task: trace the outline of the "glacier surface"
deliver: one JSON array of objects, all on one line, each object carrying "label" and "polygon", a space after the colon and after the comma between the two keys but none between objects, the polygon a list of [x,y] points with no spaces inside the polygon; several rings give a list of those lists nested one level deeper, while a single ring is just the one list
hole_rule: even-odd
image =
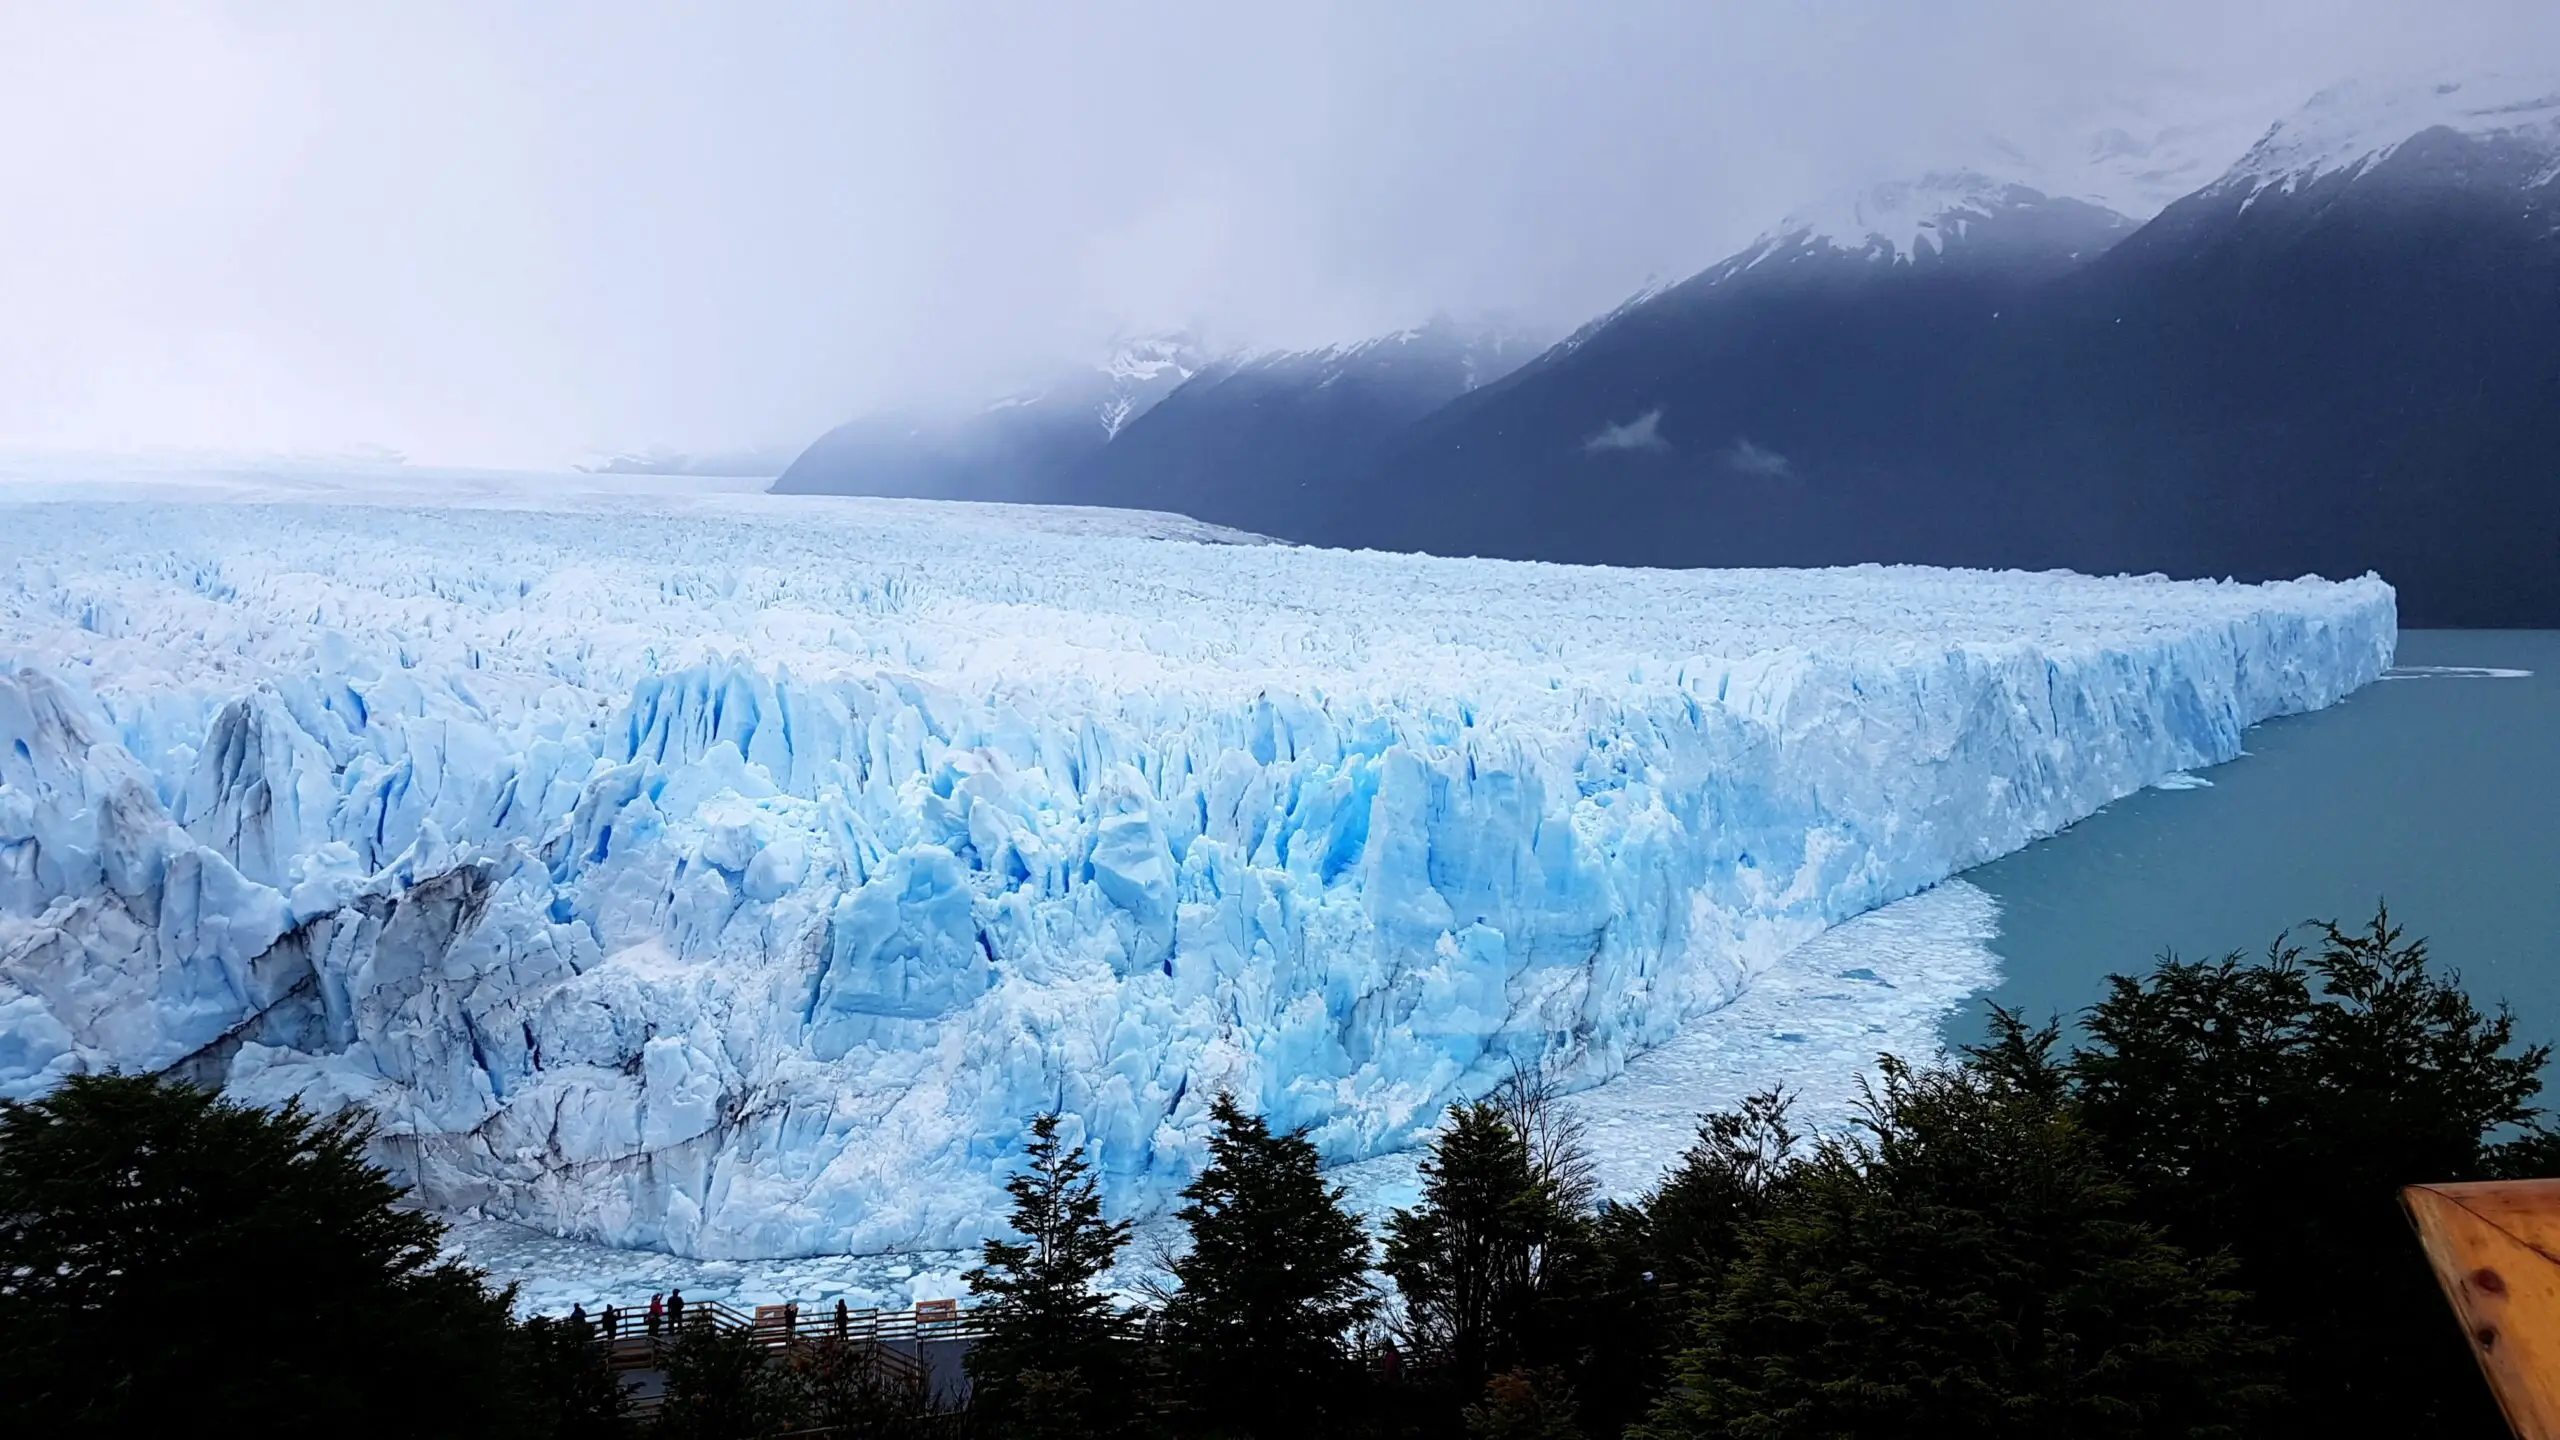
[{"label": "glacier surface", "polygon": [[[1732,1107],[1755,1090],[1782,1084],[1794,1099],[1793,1116],[1807,1130],[1834,1131],[1847,1125],[1879,1055],[1927,1056],[1938,1051],[1945,1019],[1999,980],[1997,901],[1959,878],[1827,929],[1757,975],[1738,999],[1667,1043],[1633,1058],[1621,1074],[1563,1101],[1581,1123],[1603,1194],[1630,1200],[1653,1188],[1694,1140],[1699,1113]],[[926,1300],[967,1298],[964,1272],[978,1262],[974,1250],[750,1259],[691,1259],[558,1238],[505,1222],[464,1218],[447,1235],[453,1254],[517,1285],[522,1313],[566,1314],[572,1305],[645,1305],[650,1295],[678,1288],[690,1300],[718,1300],[740,1308],[788,1302],[896,1309]],[[1393,1208],[1417,1203],[1420,1151],[1410,1150],[1330,1168],[1327,1177],[1347,1191],[1349,1207],[1378,1230]],[[1188,1236],[1169,1213],[1140,1225],[1103,1284],[1139,1303],[1171,1282],[1160,1257],[1179,1252]]]},{"label": "glacier surface", "polygon": [[2378,580],[2243,585],[1872,567],[1824,572],[1639,572],[1251,545],[1175,518],[890,501],[471,489],[465,507],[314,487],[294,505],[190,498],[185,488],[55,485],[0,512],[0,1092],[28,1096],[82,1069],[175,1070],[256,1100],[373,1107],[386,1155],[432,1204],[565,1235],[710,1259],[967,1247],[991,1226],[1025,1117],[1055,1107],[1094,1148],[1116,1210],[1158,1212],[1195,1166],[1209,1098],[1228,1087],[1345,1163],[1398,1150],[1517,1064],[1589,1086],[1738,996],[1781,955],[1826,928],[2014,848],[2168,775],[2232,758],[2249,723],[2333,702],[2389,665],[2396,637],[2392,592]]}]

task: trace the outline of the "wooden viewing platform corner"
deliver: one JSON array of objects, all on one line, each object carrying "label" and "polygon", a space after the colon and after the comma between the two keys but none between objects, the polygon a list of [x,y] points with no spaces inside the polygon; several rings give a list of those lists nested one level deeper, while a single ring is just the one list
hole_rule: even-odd
[{"label": "wooden viewing platform corner", "polygon": [[2508,1421],[2519,1440],[2560,1440],[2560,1178],[2410,1186],[2401,1195],[2435,1274]]},{"label": "wooden viewing platform corner", "polygon": [[680,1314],[664,1314],[654,1326],[643,1307],[610,1307],[568,1318],[585,1324],[615,1371],[632,1375],[637,1383],[631,1390],[635,1411],[645,1416],[662,1402],[665,1354],[685,1333],[705,1329],[751,1334],[779,1363],[833,1344],[854,1347],[880,1377],[946,1398],[966,1381],[959,1363],[970,1344],[985,1334],[982,1316],[949,1300],[931,1300],[902,1310],[838,1309],[833,1305],[766,1304],[745,1310],[717,1301],[685,1301]]}]

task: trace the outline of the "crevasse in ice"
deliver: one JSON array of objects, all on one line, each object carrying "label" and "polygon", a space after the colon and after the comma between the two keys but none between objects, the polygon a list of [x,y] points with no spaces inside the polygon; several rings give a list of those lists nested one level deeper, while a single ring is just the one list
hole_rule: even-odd
[{"label": "crevasse in ice", "polygon": [[2178,772],[2232,758],[2249,723],[2333,702],[2386,667],[2396,639],[2391,591],[2378,580],[2243,585],[1883,568],[1819,572],[1635,572],[1196,542],[1200,528],[996,507],[740,500],[487,509],[81,503],[7,506],[0,627],[0,1093],[28,1096],[84,1068],[175,1069],[256,1100],[373,1107],[386,1155],[434,1202],[610,1242],[715,1258],[968,1245],[992,1226],[1025,1118],[1056,1107],[1094,1147],[1117,1210],[1159,1209],[1195,1166],[1207,1103],[1228,1088],[1343,1161],[1399,1147],[1517,1063],[1590,1084],[1729,1001],[1786,947]]}]

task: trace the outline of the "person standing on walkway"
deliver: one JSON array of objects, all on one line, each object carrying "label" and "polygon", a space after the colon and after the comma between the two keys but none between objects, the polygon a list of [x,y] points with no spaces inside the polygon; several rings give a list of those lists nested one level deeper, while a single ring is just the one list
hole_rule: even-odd
[{"label": "person standing on walkway", "polygon": [[670,1292],[668,1301],[667,1312],[670,1328],[680,1332],[684,1322],[684,1301],[680,1289]]},{"label": "person standing on walkway", "polygon": [[659,1334],[665,1311],[664,1296],[663,1292],[654,1292],[646,1316],[646,1332],[653,1338]]}]

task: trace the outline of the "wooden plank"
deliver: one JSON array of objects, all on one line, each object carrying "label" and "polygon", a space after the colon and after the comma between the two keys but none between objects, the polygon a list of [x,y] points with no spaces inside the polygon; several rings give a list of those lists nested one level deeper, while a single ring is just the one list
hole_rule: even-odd
[{"label": "wooden plank", "polygon": [[2401,1193],[2429,1261],[2518,1440],[2560,1440],[2560,1179],[2411,1186]]}]

